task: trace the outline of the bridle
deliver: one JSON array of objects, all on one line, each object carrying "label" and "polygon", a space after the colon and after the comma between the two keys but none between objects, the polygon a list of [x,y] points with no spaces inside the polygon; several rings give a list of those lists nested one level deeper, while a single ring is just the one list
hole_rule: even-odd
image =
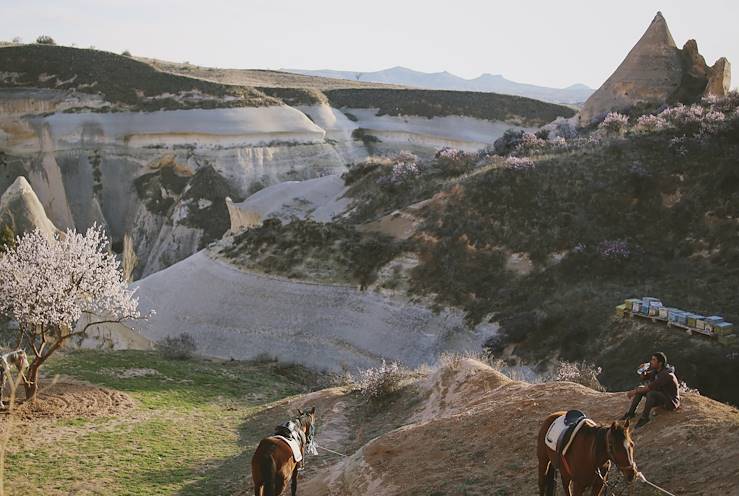
[{"label": "bridle", "polygon": [[629,464],[630,465],[623,465],[619,464],[616,458],[616,454],[614,450],[610,439],[611,433],[610,427],[607,432],[605,437],[606,447],[606,451],[609,461],[613,462],[622,472],[629,470],[633,472],[634,476],[639,473],[636,464],[633,459],[631,451],[624,446]]}]

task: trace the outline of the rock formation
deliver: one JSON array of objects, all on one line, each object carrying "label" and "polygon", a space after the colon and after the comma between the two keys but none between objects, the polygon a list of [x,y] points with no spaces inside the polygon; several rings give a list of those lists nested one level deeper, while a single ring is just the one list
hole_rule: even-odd
[{"label": "rock formation", "polygon": [[47,216],[43,206],[29,183],[25,177],[20,176],[10,185],[0,198],[0,226],[9,225],[17,235],[39,228],[46,236],[52,236],[59,231]]},{"label": "rock formation", "polygon": [[724,58],[720,58],[711,68],[707,65],[704,58],[699,54],[696,40],[688,40],[682,50],[677,47],[662,14],[658,12],[646,31],[616,70],[596,92],[586,102],[580,114],[580,125],[587,126],[609,111],[624,111],[637,104],[692,103],[707,95],[723,96],[728,92],[730,83],[730,63]]}]

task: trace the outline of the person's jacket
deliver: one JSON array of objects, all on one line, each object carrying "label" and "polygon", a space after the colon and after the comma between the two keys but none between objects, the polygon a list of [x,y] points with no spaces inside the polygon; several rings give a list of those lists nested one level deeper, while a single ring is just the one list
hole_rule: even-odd
[{"label": "person's jacket", "polygon": [[678,408],[680,404],[679,383],[675,374],[675,368],[670,365],[665,365],[661,371],[649,370],[642,374],[642,378],[648,382],[646,385],[648,391],[656,391],[665,395],[672,405],[673,409]]}]

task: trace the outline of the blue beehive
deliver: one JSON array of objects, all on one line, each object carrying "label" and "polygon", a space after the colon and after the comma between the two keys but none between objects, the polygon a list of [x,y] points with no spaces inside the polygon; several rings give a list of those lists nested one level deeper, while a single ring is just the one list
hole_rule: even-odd
[{"label": "blue beehive", "polygon": [[670,308],[668,312],[668,321],[671,322],[677,322],[678,320],[678,316],[681,312],[681,310],[676,308]]}]

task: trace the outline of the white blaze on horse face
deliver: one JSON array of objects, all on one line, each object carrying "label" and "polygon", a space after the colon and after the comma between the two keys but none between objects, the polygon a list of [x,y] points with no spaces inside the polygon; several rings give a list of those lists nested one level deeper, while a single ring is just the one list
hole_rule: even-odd
[{"label": "white blaze on horse face", "polygon": [[635,470],[635,464],[633,460],[633,453],[632,449],[628,440],[624,440],[623,444],[626,452],[628,461],[631,467]]}]

